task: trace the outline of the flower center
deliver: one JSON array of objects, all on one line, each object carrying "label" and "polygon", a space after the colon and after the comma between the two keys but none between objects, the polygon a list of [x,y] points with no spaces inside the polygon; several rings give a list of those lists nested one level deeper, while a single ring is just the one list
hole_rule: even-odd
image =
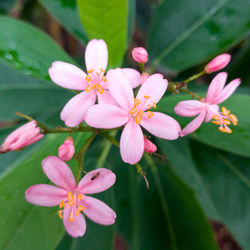
[{"label": "flower center", "polygon": [[88,75],[85,78],[86,82],[87,80],[88,85],[86,89],[87,92],[89,92],[94,89],[95,90],[99,92],[101,94],[103,94],[103,89],[102,85],[107,82],[107,78],[104,75],[105,72],[101,67],[99,72],[95,72],[94,68],[88,71]]},{"label": "flower center", "polygon": [[230,114],[230,111],[228,110],[224,107],[221,108],[222,112],[219,112],[215,115],[213,117],[214,120],[212,122],[217,125],[220,125],[218,129],[222,132],[227,133],[232,133],[232,130],[227,126],[230,125],[231,123],[235,126],[237,126],[238,122],[238,121],[237,117],[233,114]]},{"label": "flower center", "polygon": [[[129,112],[134,118],[137,124],[140,124],[141,121],[144,113],[147,110],[153,108],[151,107],[156,108],[156,104],[154,101],[153,104],[147,104],[147,100],[151,98],[151,97],[145,95],[143,100],[139,100],[137,97],[134,101],[134,104],[132,109]],[[152,118],[154,114],[152,111],[147,111],[148,119]]]},{"label": "flower center", "polygon": [[72,192],[68,192],[67,195],[67,199],[66,201],[62,200],[59,205],[59,207],[58,214],[61,219],[63,218],[63,212],[66,211],[64,210],[69,208],[71,209],[69,217],[69,221],[74,221],[75,216],[77,216],[81,213],[80,212],[84,211],[85,207],[79,204],[79,201],[83,198],[83,194],[80,193],[72,195],[74,194]]}]

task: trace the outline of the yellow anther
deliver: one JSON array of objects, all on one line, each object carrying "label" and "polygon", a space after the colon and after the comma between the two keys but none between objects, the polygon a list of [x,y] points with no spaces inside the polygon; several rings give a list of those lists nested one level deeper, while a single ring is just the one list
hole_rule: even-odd
[{"label": "yellow anther", "polygon": [[151,111],[147,111],[148,117],[149,119],[153,117],[154,115],[155,114]]},{"label": "yellow anther", "polygon": [[59,207],[60,209],[65,207],[65,205],[64,200],[62,200],[59,205]]},{"label": "yellow anther", "polygon": [[102,80],[105,82],[107,82],[107,78],[104,76],[103,75]]},{"label": "yellow anther", "polygon": [[80,212],[85,210],[85,207],[81,205],[79,205],[78,208],[77,212],[78,210]]},{"label": "yellow anther", "polygon": [[213,121],[211,122],[217,125],[220,125],[220,122],[218,121]]},{"label": "yellow anther", "polygon": [[154,102],[152,106],[154,108],[156,108],[156,103]]},{"label": "yellow anther", "polygon": [[93,85],[91,84],[87,86],[86,91],[86,92],[90,92],[93,88]]},{"label": "yellow anther", "polygon": [[150,99],[151,97],[144,95],[145,100],[146,99]]},{"label": "yellow anther", "polygon": [[83,194],[79,193],[77,196],[77,200],[79,201],[83,198]]},{"label": "yellow anther", "polygon": [[221,109],[223,114],[226,116],[228,116],[230,114],[230,110],[226,109],[225,107],[221,107],[223,108]]},{"label": "yellow anther", "polygon": [[98,84],[97,85],[96,83],[95,88],[100,94],[103,94],[104,92],[103,88]]},{"label": "yellow anther", "polygon": [[76,202],[73,200],[72,200],[68,202],[68,206],[70,206],[70,207],[75,205]]},{"label": "yellow anther", "polygon": [[141,102],[138,98],[137,98],[135,99],[134,100],[134,107],[142,103]]},{"label": "yellow anther", "polygon": [[223,119],[222,122],[223,125],[230,125],[231,123],[229,120]]},{"label": "yellow anther", "polygon": [[68,192],[67,195],[68,201],[73,201],[73,196],[72,192]]},{"label": "yellow anther", "polygon": [[69,221],[74,221],[74,213],[72,212],[70,212]]},{"label": "yellow anther", "polygon": [[231,120],[234,126],[236,126],[238,124],[238,120],[236,116],[234,114],[230,114],[229,117]]},{"label": "yellow anther", "polygon": [[220,116],[216,115],[215,114],[212,118],[212,119],[219,120],[220,118]]},{"label": "yellow anther", "polygon": [[136,107],[134,107],[128,112],[131,114],[135,114],[138,110],[137,111]]},{"label": "yellow anther", "polygon": [[139,111],[136,116],[136,123],[139,124],[140,124],[141,120],[142,120],[143,112],[144,111]]},{"label": "yellow anther", "polygon": [[90,74],[95,70],[93,68],[89,70],[88,73]]},{"label": "yellow anther", "polygon": [[85,78],[85,79],[87,82],[88,84],[89,82],[91,79],[91,78],[88,74]]},{"label": "yellow anther", "polygon": [[58,214],[61,220],[63,218],[62,211],[63,210],[58,210]]},{"label": "yellow anther", "polygon": [[100,71],[103,73],[105,73],[105,71],[101,66]]},{"label": "yellow anther", "polygon": [[228,127],[223,127],[225,128],[222,127],[217,128],[222,132],[227,133],[232,133],[232,130]]}]

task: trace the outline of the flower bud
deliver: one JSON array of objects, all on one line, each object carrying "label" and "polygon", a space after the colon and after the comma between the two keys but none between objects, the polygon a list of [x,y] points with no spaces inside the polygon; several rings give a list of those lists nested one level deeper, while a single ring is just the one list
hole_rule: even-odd
[{"label": "flower bud", "polygon": [[142,47],[137,47],[132,50],[132,54],[133,58],[136,62],[144,64],[145,63],[147,63],[148,59],[148,54],[146,50]]},{"label": "flower bud", "polygon": [[149,75],[150,74],[143,72],[145,73],[142,73],[140,80],[141,85],[143,85],[144,82],[148,79]]},{"label": "flower bud", "polygon": [[58,155],[61,160],[65,161],[69,161],[73,156],[75,152],[75,151],[74,143],[72,137],[68,137],[64,142],[59,148],[58,151]]},{"label": "flower bud", "polygon": [[222,54],[216,57],[206,65],[204,69],[206,73],[210,74],[210,73],[218,71],[222,69],[227,66],[227,65],[230,61],[231,57],[231,55],[224,53],[226,54]]},{"label": "flower bud", "polygon": [[21,149],[32,144],[41,139],[44,135],[40,134],[40,127],[35,127],[37,126],[37,122],[33,120],[34,121],[29,122],[15,130],[8,136],[7,137],[4,142],[0,147],[0,153],[5,153],[9,151],[16,151]]},{"label": "flower bud", "polygon": [[144,137],[144,151],[149,153],[153,153],[157,151],[157,149],[156,145],[149,140]]}]

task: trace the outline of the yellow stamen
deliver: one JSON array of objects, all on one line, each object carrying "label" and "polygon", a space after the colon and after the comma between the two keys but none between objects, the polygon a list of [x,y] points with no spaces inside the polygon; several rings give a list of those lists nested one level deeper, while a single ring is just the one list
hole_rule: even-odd
[{"label": "yellow stamen", "polygon": [[137,97],[134,101],[134,106],[136,106],[140,104],[141,104],[141,102]]},{"label": "yellow stamen", "polygon": [[236,116],[234,114],[230,114],[229,117],[231,120],[234,126],[236,126],[238,124],[238,120]]},{"label": "yellow stamen", "polygon": [[97,85],[96,83],[95,88],[100,94],[103,94],[104,92],[103,88],[98,84]]},{"label": "yellow stamen", "polygon": [[134,107],[128,112],[131,114],[133,114],[137,112],[138,110],[137,111],[136,107]]},{"label": "yellow stamen", "polygon": [[91,79],[91,78],[88,74],[85,78],[85,79],[87,82],[88,84],[89,82]]},{"label": "yellow stamen", "polygon": [[149,119],[153,117],[154,115],[155,114],[151,111],[147,111],[148,117]]},{"label": "yellow stamen", "polygon": [[228,127],[223,127],[225,128],[220,127],[218,128],[221,132],[228,133],[232,133],[232,130]]},{"label": "yellow stamen", "polygon": [[68,202],[68,204],[70,207],[75,205],[75,201],[73,200],[72,200]]},{"label": "yellow stamen", "polygon": [[104,76],[103,75],[102,80],[105,82],[107,82],[107,78]]},{"label": "yellow stamen", "polygon": [[217,125],[220,125],[220,122],[218,121],[213,121],[211,122]]},{"label": "yellow stamen", "polygon": [[63,210],[58,210],[58,214],[60,219],[62,219],[63,218],[62,211]]},{"label": "yellow stamen", "polygon": [[105,71],[101,66],[100,71],[103,73],[105,73]]},{"label": "yellow stamen", "polygon": [[60,209],[65,207],[65,205],[64,200],[62,200],[59,205],[59,207]]},{"label": "yellow stamen", "polygon": [[92,86],[91,84],[87,86],[86,91],[86,92],[90,92],[93,88],[93,84]]},{"label": "yellow stamen", "polygon": [[74,213],[72,212],[70,212],[69,221],[74,221]]},{"label": "yellow stamen", "polygon": [[67,195],[68,201],[73,201],[73,196],[72,192],[68,192]]},{"label": "yellow stamen", "polygon": [[212,119],[219,120],[220,118],[220,116],[216,115],[215,114],[212,118]]},{"label": "yellow stamen", "polygon": [[232,123],[228,120],[224,119],[222,120],[222,124],[226,125],[230,125]]},{"label": "yellow stamen", "polygon": [[154,102],[152,106],[154,108],[156,108],[156,103]]},{"label": "yellow stamen", "polygon": [[83,198],[83,194],[79,193],[77,196],[77,200],[79,201]]},{"label": "yellow stamen", "polygon": [[145,100],[146,99],[150,99],[151,97],[144,95]]},{"label": "yellow stamen", "polygon": [[230,110],[226,109],[225,107],[221,107],[223,108],[221,109],[223,114],[226,116],[228,116],[230,114]]},{"label": "yellow stamen", "polygon": [[95,70],[93,68],[88,71],[89,74],[93,72]]},{"label": "yellow stamen", "polygon": [[136,116],[136,123],[139,124],[140,124],[141,120],[142,120],[143,112],[144,111],[139,111]]}]

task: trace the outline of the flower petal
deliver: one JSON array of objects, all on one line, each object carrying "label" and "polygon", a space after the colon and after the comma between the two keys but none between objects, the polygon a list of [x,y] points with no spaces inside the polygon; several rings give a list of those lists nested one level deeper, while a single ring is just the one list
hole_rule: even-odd
[{"label": "flower petal", "polygon": [[77,95],[70,99],[63,109],[60,116],[67,126],[71,127],[75,127],[79,125],[84,119],[85,114],[88,107],[95,104],[96,99],[96,95],[95,91],[86,92],[86,91]]},{"label": "flower petal", "polygon": [[150,118],[143,117],[142,121],[141,122],[141,126],[142,126],[153,135],[158,136],[156,137],[162,138],[168,140],[174,140],[178,138],[181,130],[179,123],[176,120],[169,116],[162,113],[157,112],[153,112],[154,115],[149,119]]},{"label": "flower petal", "polygon": [[133,107],[134,102],[134,98],[133,91],[131,85],[129,81],[123,72],[122,69],[118,68],[114,70],[109,70],[107,74],[108,86],[110,93],[114,99],[117,104],[122,108],[128,111]]},{"label": "flower petal", "polygon": [[98,99],[98,104],[108,104],[117,106],[117,104],[109,92],[109,91],[104,89],[103,94],[101,94],[98,92],[97,91]]},{"label": "flower petal", "polygon": [[177,104],[174,109],[175,113],[181,116],[186,117],[191,117],[196,115],[200,113],[206,107],[205,103],[195,100],[188,100],[186,101],[182,101]]},{"label": "flower petal", "polygon": [[103,168],[99,168],[94,170],[93,170],[86,174],[81,180],[78,185],[78,191],[85,194],[90,194],[102,192],[109,188],[115,183],[116,179],[116,175],[110,170]]},{"label": "flower petal", "polygon": [[241,83],[241,81],[238,77],[238,79],[235,79],[228,84],[227,85],[217,97],[215,98],[214,103],[217,104],[221,103],[231,96],[237,88]]},{"label": "flower petal", "polygon": [[226,72],[222,72],[218,74],[217,74],[213,79],[209,86],[206,97],[206,102],[212,104],[217,104],[214,101],[221,92],[226,82],[227,77],[227,73]]},{"label": "flower petal", "polygon": [[120,148],[121,156],[123,161],[132,165],[140,161],[144,151],[144,139],[142,131],[139,125],[136,124],[134,120],[130,120],[126,125],[121,135],[120,144]]},{"label": "flower petal", "polygon": [[55,61],[50,68],[48,72],[49,72],[50,77],[54,83],[55,82],[58,85],[65,88],[70,89],[79,90],[83,90],[87,87],[87,83],[85,80],[86,74],[82,70],[75,66],[71,64],[59,61]]},{"label": "flower petal", "polygon": [[97,72],[100,72],[101,68],[105,71],[108,63],[108,51],[107,46],[104,40],[102,40],[92,39],[87,45],[85,52],[85,62],[87,70],[90,71],[93,69]]},{"label": "flower petal", "polygon": [[141,77],[140,73],[136,70],[131,68],[122,68],[122,70],[125,75],[129,81],[131,85],[132,88],[135,88],[139,86],[140,85]]},{"label": "flower petal", "polygon": [[89,126],[97,128],[109,129],[119,127],[123,125],[128,121],[129,117],[128,112],[127,112],[120,108],[116,106],[104,104],[103,105],[99,104],[89,107],[88,109],[85,116],[85,121]]},{"label": "flower petal", "polygon": [[93,221],[99,224],[106,225],[110,225],[114,223],[116,218],[116,213],[107,205],[103,202],[95,198],[88,196],[84,196],[82,200],[81,199],[80,204],[84,206],[85,208],[83,212]]},{"label": "flower petal", "polygon": [[180,136],[182,136],[182,137],[193,132],[199,128],[204,120],[206,113],[207,112],[203,111],[193,120],[181,131]]},{"label": "flower petal", "polygon": [[80,213],[79,215],[75,216],[73,221],[70,221],[69,218],[71,210],[71,208],[67,208],[69,209],[65,209],[63,215],[63,220],[64,226],[68,234],[75,238],[78,237],[82,236],[85,234],[86,230],[86,222],[84,216]]},{"label": "flower petal", "polygon": [[164,77],[160,74],[154,74],[150,76],[147,79],[143,84],[139,90],[136,98],[137,98],[140,100],[144,99],[144,96],[147,96],[151,98],[147,99],[144,106],[148,104],[152,104],[153,102],[157,103],[161,98],[164,94],[166,90],[168,85],[168,81],[162,78]]},{"label": "flower petal", "polygon": [[219,110],[219,106],[215,104],[211,105],[209,105],[207,104],[206,112],[206,116],[205,117],[204,122],[206,122],[206,123],[210,121],[214,115],[216,115]]},{"label": "flower petal", "polygon": [[49,206],[47,207],[53,206],[57,206],[63,200],[67,198],[67,191],[63,189],[51,185],[43,184],[38,184],[30,187],[26,190],[25,195],[26,200],[31,203],[40,206]]},{"label": "flower petal", "polygon": [[71,191],[76,188],[76,186],[75,179],[71,170],[66,163],[57,157],[55,156],[49,156],[42,161],[42,166],[43,170],[49,179],[55,184],[60,187],[69,191]]}]

